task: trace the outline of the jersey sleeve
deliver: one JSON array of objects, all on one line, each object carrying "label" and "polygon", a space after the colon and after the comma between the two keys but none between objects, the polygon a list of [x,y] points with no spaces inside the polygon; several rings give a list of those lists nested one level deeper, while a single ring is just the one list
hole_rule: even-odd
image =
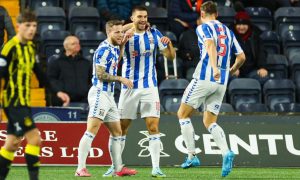
[{"label": "jersey sleeve", "polygon": [[12,57],[12,52],[14,48],[15,47],[8,46],[6,45],[5,44],[1,50],[0,55],[0,78],[4,76],[5,76],[5,73],[6,75],[8,65]]},{"label": "jersey sleeve", "polygon": [[199,39],[200,37],[203,41],[204,42],[209,39],[213,40],[211,39],[213,39],[213,34],[212,30],[209,25],[205,24],[201,24],[203,25],[198,26],[196,30],[196,32],[198,36]]},{"label": "jersey sleeve", "polygon": [[158,43],[157,41],[159,49],[159,50],[163,50],[167,48],[167,44],[163,44],[161,41],[161,39],[163,36],[159,30],[155,29],[156,38],[158,39]]},{"label": "jersey sleeve", "polygon": [[243,53],[243,51],[234,34],[232,33],[233,42],[232,43],[232,52],[236,54],[234,55],[237,55]]},{"label": "jersey sleeve", "polygon": [[107,64],[108,60],[109,62],[109,57],[110,51],[108,47],[103,47],[101,48],[100,48],[95,57],[95,64],[98,65],[99,65],[106,68]]}]

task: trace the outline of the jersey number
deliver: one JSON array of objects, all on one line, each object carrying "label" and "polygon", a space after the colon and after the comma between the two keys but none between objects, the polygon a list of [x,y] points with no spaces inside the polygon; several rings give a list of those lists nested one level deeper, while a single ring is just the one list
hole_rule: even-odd
[{"label": "jersey number", "polygon": [[225,43],[225,41],[227,37],[226,35],[219,35],[218,38],[218,45],[220,48],[219,52],[218,53],[219,56],[224,56],[226,55],[227,47]]}]

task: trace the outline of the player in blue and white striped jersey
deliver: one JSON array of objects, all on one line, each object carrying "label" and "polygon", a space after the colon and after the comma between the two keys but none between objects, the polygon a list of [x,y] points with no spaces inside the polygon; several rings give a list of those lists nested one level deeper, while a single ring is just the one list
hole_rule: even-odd
[{"label": "player in blue and white striped jersey", "polygon": [[78,167],[75,176],[87,177],[92,175],[86,170],[86,162],[87,156],[91,148],[91,144],[101,125],[104,122],[110,133],[109,146],[109,150],[114,167],[114,173],[110,176],[118,176],[133,175],[137,173],[136,170],[130,169],[123,167],[121,152],[122,132],[121,134],[120,116],[113,96],[114,88],[114,82],[118,81],[130,88],[134,87],[131,80],[116,75],[117,70],[117,66],[121,52],[124,50],[124,46],[129,37],[124,35],[123,30],[122,21],[116,20],[106,22],[106,31],[108,38],[100,44],[97,50],[95,51],[93,59],[93,76],[92,81],[93,85],[90,89],[88,94],[89,110],[87,125],[87,129],[80,141],[78,151]]},{"label": "player in blue and white striped jersey", "polygon": [[[196,31],[198,38],[198,43],[200,50],[200,59],[193,75],[193,79],[186,89],[182,98],[182,102],[178,112],[178,116],[182,135],[188,151],[188,156],[182,166],[183,168],[187,168],[200,165],[200,160],[196,157],[195,147],[194,130],[190,117],[191,119],[192,112],[202,104],[204,105],[204,111],[203,122],[205,126],[211,134],[214,140],[221,151],[223,157],[222,176],[225,177],[231,172],[234,154],[228,147],[223,129],[216,123],[218,115],[226,89],[229,73],[233,73],[242,66],[245,60],[245,55],[242,50],[233,33],[223,24],[216,19],[217,15],[217,7],[215,3],[211,1],[209,1],[201,5],[201,20],[203,24],[197,27]],[[230,59],[233,52],[236,56],[236,60],[233,66],[230,69]]]},{"label": "player in blue and white striped jersey", "polygon": [[[162,177],[166,176],[161,171],[159,167],[160,153],[160,135],[158,127],[160,114],[160,104],[157,83],[157,78],[155,66],[156,59],[156,53],[160,50],[168,59],[173,60],[175,56],[175,51],[169,38],[162,35],[156,28],[151,28],[148,32],[147,27],[148,24],[147,19],[147,8],[138,6],[133,9],[131,18],[135,31],[134,36],[130,38],[125,47],[122,69],[122,76],[133,81],[133,89],[129,89],[125,86],[122,87],[119,103],[119,108],[121,115],[122,134],[125,139],[131,120],[137,119],[138,106],[140,109],[141,117],[145,119],[149,134],[149,149],[151,156],[153,169],[152,172],[152,176],[157,177]],[[125,140],[123,145],[125,147]]]}]

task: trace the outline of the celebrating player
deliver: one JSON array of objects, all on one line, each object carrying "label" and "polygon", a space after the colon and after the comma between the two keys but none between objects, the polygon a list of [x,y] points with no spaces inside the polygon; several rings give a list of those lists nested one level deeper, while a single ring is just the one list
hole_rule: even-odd
[{"label": "celebrating player", "polygon": [[[124,149],[126,136],[131,121],[137,118],[138,105],[140,105],[141,118],[145,118],[146,125],[148,130],[150,139],[149,144],[149,150],[151,155],[152,165],[152,176],[157,177],[165,177],[166,175],[161,171],[159,166],[160,154],[160,135],[158,127],[160,114],[160,104],[157,83],[156,68],[155,70],[156,52],[161,49],[163,53],[168,59],[174,59],[175,55],[175,51],[169,38],[165,37],[156,29],[151,27],[149,31],[146,30],[148,23],[147,8],[139,6],[133,9],[131,18],[135,31],[134,36],[126,43],[125,47],[122,70],[122,77],[133,80],[133,89],[129,89],[126,85],[122,86],[118,109],[119,108],[121,115],[122,137],[124,140],[122,143],[122,150]],[[104,176],[113,173],[113,168],[111,167]]]},{"label": "celebrating player", "polygon": [[114,168],[114,173],[110,176],[118,176],[135,175],[138,171],[124,167],[123,167],[121,155],[121,132],[120,117],[114,98],[114,85],[117,80],[129,88],[133,87],[132,81],[123,77],[117,76],[117,64],[119,60],[120,53],[124,50],[124,44],[128,41],[128,36],[124,36],[122,22],[118,20],[111,20],[106,23],[106,31],[108,38],[100,44],[97,50],[95,51],[93,59],[93,76],[92,80],[93,86],[89,89],[88,100],[90,107],[87,124],[87,129],[80,141],[78,151],[78,167],[75,176],[88,177],[92,175],[86,170],[86,159],[91,148],[91,144],[101,125],[104,122],[110,133],[109,146],[110,154]]},{"label": "celebrating player", "polygon": [[[198,109],[201,104],[204,103],[204,109],[203,122],[205,126],[211,134],[218,147],[220,148],[223,157],[222,176],[224,177],[231,173],[234,154],[228,147],[223,129],[216,123],[218,115],[226,89],[229,73],[233,73],[241,67],[245,60],[245,56],[232,31],[231,31],[223,24],[216,20],[217,14],[217,5],[211,1],[209,1],[201,5],[201,20],[203,24],[197,27],[198,42],[200,50],[200,60],[193,75],[193,79],[187,87],[183,96],[181,105],[178,111],[178,116],[182,135],[188,151],[188,156],[182,166],[183,168],[187,168],[200,165],[200,161],[195,155],[195,144],[194,129],[190,118],[194,109]],[[233,66],[230,69],[230,58],[234,52],[236,55],[236,60]]]}]

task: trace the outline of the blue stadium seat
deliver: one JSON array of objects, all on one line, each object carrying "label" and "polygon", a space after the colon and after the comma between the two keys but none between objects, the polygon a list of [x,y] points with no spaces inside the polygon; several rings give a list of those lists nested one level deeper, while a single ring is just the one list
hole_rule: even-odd
[{"label": "blue stadium seat", "polygon": [[29,8],[32,10],[37,10],[37,8],[44,7],[59,7],[59,0],[29,0],[28,3]]},{"label": "blue stadium seat", "polygon": [[276,10],[274,14],[274,20],[277,33],[281,36],[279,37],[284,37],[286,32],[289,30],[300,30],[300,23],[299,25],[300,19],[300,7],[281,7]]},{"label": "blue stadium seat", "polygon": [[42,53],[48,57],[49,57],[55,54],[59,54],[64,51],[63,45],[64,38],[71,34],[67,31],[53,30],[47,30],[41,35],[42,43]]},{"label": "blue stadium seat", "polygon": [[186,87],[188,86],[189,82],[185,79],[167,79],[162,81],[159,87],[160,100],[163,105],[165,105],[166,99],[169,97],[173,98],[177,98],[181,99],[182,96]]},{"label": "blue stadium seat", "polygon": [[268,112],[268,109],[266,105],[265,104],[257,103],[246,103],[242,104],[238,107],[236,111],[241,112]]},{"label": "blue stadium seat", "polygon": [[299,81],[300,83],[300,51],[299,54],[294,55],[290,60],[290,67],[291,77],[294,82],[295,82]]},{"label": "blue stadium seat", "polygon": [[276,104],[283,103],[294,103],[295,101],[295,87],[294,82],[288,79],[271,79],[266,82],[263,87],[264,97],[264,101],[272,112],[273,111]]},{"label": "blue stadium seat", "polygon": [[295,30],[291,31],[287,31],[284,37],[285,38],[282,38],[284,53],[285,55],[289,55],[289,51],[298,50],[300,49],[300,30]]},{"label": "blue stadium seat", "polygon": [[267,58],[266,68],[267,68],[269,72],[269,76],[272,78],[277,79],[284,79],[288,77],[288,62],[287,58],[283,55],[277,54],[269,54]]},{"label": "blue stadium seat", "polygon": [[141,2],[141,6],[142,5],[146,7],[156,8],[157,7],[161,7],[160,1],[158,0],[142,0]]},{"label": "blue stadium seat", "polygon": [[55,54],[47,58],[47,63],[51,63],[50,62],[55,60],[58,59],[59,55],[60,54]]},{"label": "blue stadium seat", "polygon": [[260,39],[261,38],[263,42],[264,48],[268,53],[269,54],[279,54],[280,52],[280,41],[279,37],[277,33],[273,31],[265,31],[260,35]]},{"label": "blue stadium seat", "polygon": [[106,34],[100,31],[81,31],[76,34],[76,35],[80,40],[81,48],[83,56],[87,58],[88,59],[92,60],[93,55],[95,50],[96,50],[100,43],[106,39]]},{"label": "blue stadium seat", "polygon": [[94,7],[94,0],[63,0],[62,3],[63,1],[63,6],[66,11],[70,11],[72,8],[77,7]]},{"label": "blue stadium seat", "polygon": [[100,27],[100,17],[98,11],[95,7],[73,7],[69,12],[69,26],[71,33],[76,34],[77,34],[81,31],[99,31]]},{"label": "blue stadium seat", "polygon": [[193,75],[195,70],[195,67],[191,67],[187,70],[186,77],[185,78],[189,81],[191,81],[193,79]]},{"label": "blue stadium seat", "polygon": [[221,22],[225,24],[227,26],[231,25],[234,21],[234,17],[236,13],[234,9],[230,7],[224,6],[220,6],[216,7],[218,8],[218,15],[217,19]]},{"label": "blue stadium seat", "polygon": [[247,78],[238,78],[233,80],[232,80],[229,85],[228,92],[230,100],[230,102],[236,110],[241,104],[248,103],[261,103],[261,86],[258,80]]},{"label": "blue stadium seat", "polygon": [[280,104],[276,104],[274,107],[274,112],[300,112],[300,104],[298,103],[278,103]]},{"label": "blue stadium seat", "polygon": [[220,112],[235,112],[234,109],[231,104],[226,103],[222,103],[220,110]]},{"label": "blue stadium seat", "polygon": [[263,31],[273,30],[272,29],[272,20],[273,18],[270,10],[266,8],[262,7],[247,7],[245,9],[250,16],[251,18],[251,22],[258,27]]},{"label": "blue stadium seat", "polygon": [[177,112],[180,106],[181,102],[181,97],[179,96],[167,96],[165,99],[165,101],[163,105],[165,109],[166,112]]},{"label": "blue stadium seat", "polygon": [[168,24],[167,20],[168,18],[168,13],[166,9],[161,7],[157,7],[155,8],[151,7],[147,7],[148,13],[148,21],[149,21],[151,25],[155,27],[161,31],[166,30],[168,30]]},{"label": "blue stadium seat", "polygon": [[65,13],[63,9],[59,7],[53,7],[49,6],[51,7],[41,7],[36,9],[36,14],[38,23],[38,27],[37,31],[40,35],[43,34],[44,31],[51,30],[65,30],[66,28],[66,17]]},{"label": "blue stadium seat", "polygon": [[160,32],[164,35],[162,36],[166,36],[171,40],[174,47],[178,47],[177,46],[178,41],[176,35],[171,31],[162,31]]}]

